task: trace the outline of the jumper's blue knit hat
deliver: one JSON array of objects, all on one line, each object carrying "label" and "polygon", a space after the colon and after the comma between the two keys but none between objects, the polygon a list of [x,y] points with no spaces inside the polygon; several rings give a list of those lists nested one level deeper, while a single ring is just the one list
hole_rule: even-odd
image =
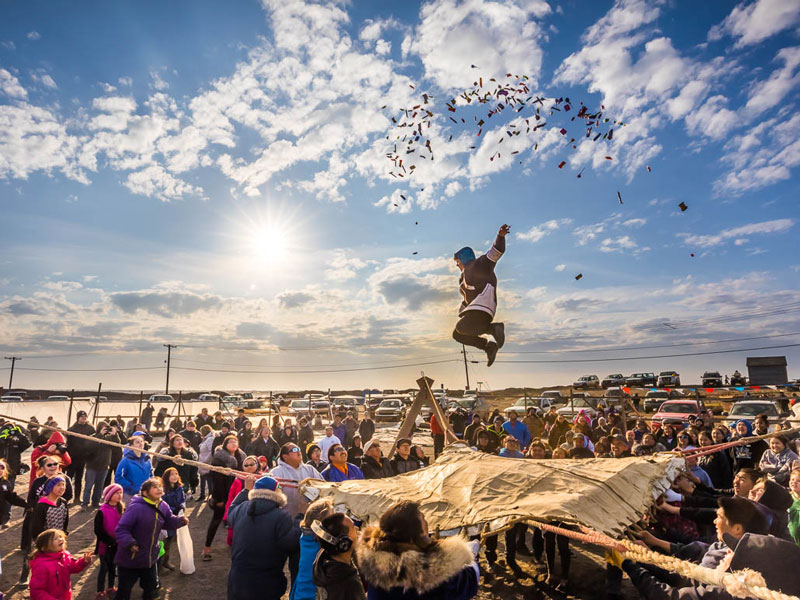
[{"label": "jumper's blue knit hat", "polygon": [[278,483],[277,480],[269,476],[263,476],[256,481],[253,488],[257,490],[264,489],[272,491],[276,491],[278,487]]},{"label": "jumper's blue knit hat", "polygon": [[475,261],[475,254],[472,248],[468,247],[464,247],[456,252],[454,255],[454,259],[458,259],[461,260],[462,264],[466,266],[470,262]]}]

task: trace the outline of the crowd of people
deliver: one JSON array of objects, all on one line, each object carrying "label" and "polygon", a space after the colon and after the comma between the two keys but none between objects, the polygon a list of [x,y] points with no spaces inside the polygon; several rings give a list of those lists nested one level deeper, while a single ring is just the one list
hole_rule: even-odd
[{"label": "crowd of people", "polygon": [[[157,595],[160,573],[173,570],[175,532],[189,522],[184,513],[189,503],[206,502],[210,516],[200,558],[213,561],[212,542],[224,523],[232,560],[228,583],[228,598],[280,597],[291,584],[291,599],[336,598],[471,598],[481,577],[490,579],[509,571],[516,578],[528,577],[517,561],[522,556],[547,572],[546,583],[560,590],[569,588],[571,553],[568,537],[519,523],[501,533],[466,542],[461,538],[434,539],[417,504],[403,501],[385,512],[378,527],[364,528],[323,499],[310,503],[299,491],[299,482],[311,478],[335,482],[393,477],[426,467],[431,460],[413,437],[397,439],[392,457],[385,456],[369,412],[336,414],[318,434],[308,417],[262,419],[255,425],[242,409],[234,418],[204,410],[194,418],[160,417],[153,428],[152,412],[126,422],[121,416],[92,425],[82,410],[68,430],[96,440],[61,434],[53,420],[23,428],[10,422],[0,426],[0,526],[7,527],[12,505],[25,510],[20,543],[25,560],[19,584],[30,586],[32,599],[69,598],[69,575],[85,569],[98,556],[97,599],[128,599],[137,580],[147,600]],[[713,567],[729,553],[749,564],[753,554],[792,553],[800,550],[800,469],[797,434],[773,436],[687,458],[687,469],[634,529],[644,546]],[[767,433],[769,424],[765,416],[739,421],[730,429],[709,416],[681,424],[639,420],[628,430],[619,413],[601,406],[597,414],[580,413],[571,420],[554,410],[529,409],[522,418],[512,409],[505,417],[496,410],[486,418],[458,409],[450,414],[446,426],[475,451],[517,460],[574,460],[642,456],[670,450],[688,451]],[[666,590],[693,586],[611,552],[606,573],[608,598],[619,595],[623,571],[645,597],[676,597]],[[95,552],[76,559],[66,549],[71,501],[82,511],[94,510]],[[432,415],[430,422],[435,458],[444,449],[445,427]],[[27,498],[15,493],[15,478],[30,470]],[[151,430],[163,425],[163,440],[154,441]],[[498,560],[498,537],[504,537],[504,560]],[[477,566],[481,548],[488,568]],[[21,457],[31,448],[30,466]],[[771,580],[783,584],[778,574]]]}]

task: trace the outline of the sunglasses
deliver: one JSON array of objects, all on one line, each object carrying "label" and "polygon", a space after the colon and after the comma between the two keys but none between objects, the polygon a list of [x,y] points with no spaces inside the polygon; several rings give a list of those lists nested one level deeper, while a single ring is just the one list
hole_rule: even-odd
[{"label": "sunglasses", "polygon": [[292,453],[298,453],[300,452],[300,448],[296,447],[294,447],[289,450]]},{"label": "sunglasses", "polygon": [[248,462],[250,463],[246,463],[242,466],[247,467],[254,467],[258,466],[258,463]]},{"label": "sunglasses", "polygon": [[48,467],[52,467],[59,466],[59,463],[55,462],[53,463],[47,463],[43,466]]},{"label": "sunglasses", "polygon": [[346,451],[343,447],[339,447],[334,449],[334,453],[337,453],[346,452]]}]

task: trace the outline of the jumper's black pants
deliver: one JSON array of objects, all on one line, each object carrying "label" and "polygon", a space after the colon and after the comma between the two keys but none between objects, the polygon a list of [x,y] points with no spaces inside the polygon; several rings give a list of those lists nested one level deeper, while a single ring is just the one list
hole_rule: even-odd
[{"label": "jumper's black pants", "polygon": [[487,339],[479,336],[492,333],[492,315],[481,310],[467,310],[457,323],[453,332],[453,338],[460,343],[470,346],[485,350],[487,343]]}]

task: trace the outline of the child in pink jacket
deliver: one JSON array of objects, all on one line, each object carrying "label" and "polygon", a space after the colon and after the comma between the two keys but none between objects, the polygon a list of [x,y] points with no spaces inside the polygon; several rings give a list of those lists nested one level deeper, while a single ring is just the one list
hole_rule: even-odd
[{"label": "child in pink jacket", "polygon": [[55,529],[48,529],[39,534],[35,542],[36,550],[30,562],[31,575],[30,586],[30,600],[72,600],[72,592],[70,575],[81,572],[89,566],[94,557],[91,551],[84,554],[82,558],[76,559],[66,550],[66,535],[62,531]]}]

